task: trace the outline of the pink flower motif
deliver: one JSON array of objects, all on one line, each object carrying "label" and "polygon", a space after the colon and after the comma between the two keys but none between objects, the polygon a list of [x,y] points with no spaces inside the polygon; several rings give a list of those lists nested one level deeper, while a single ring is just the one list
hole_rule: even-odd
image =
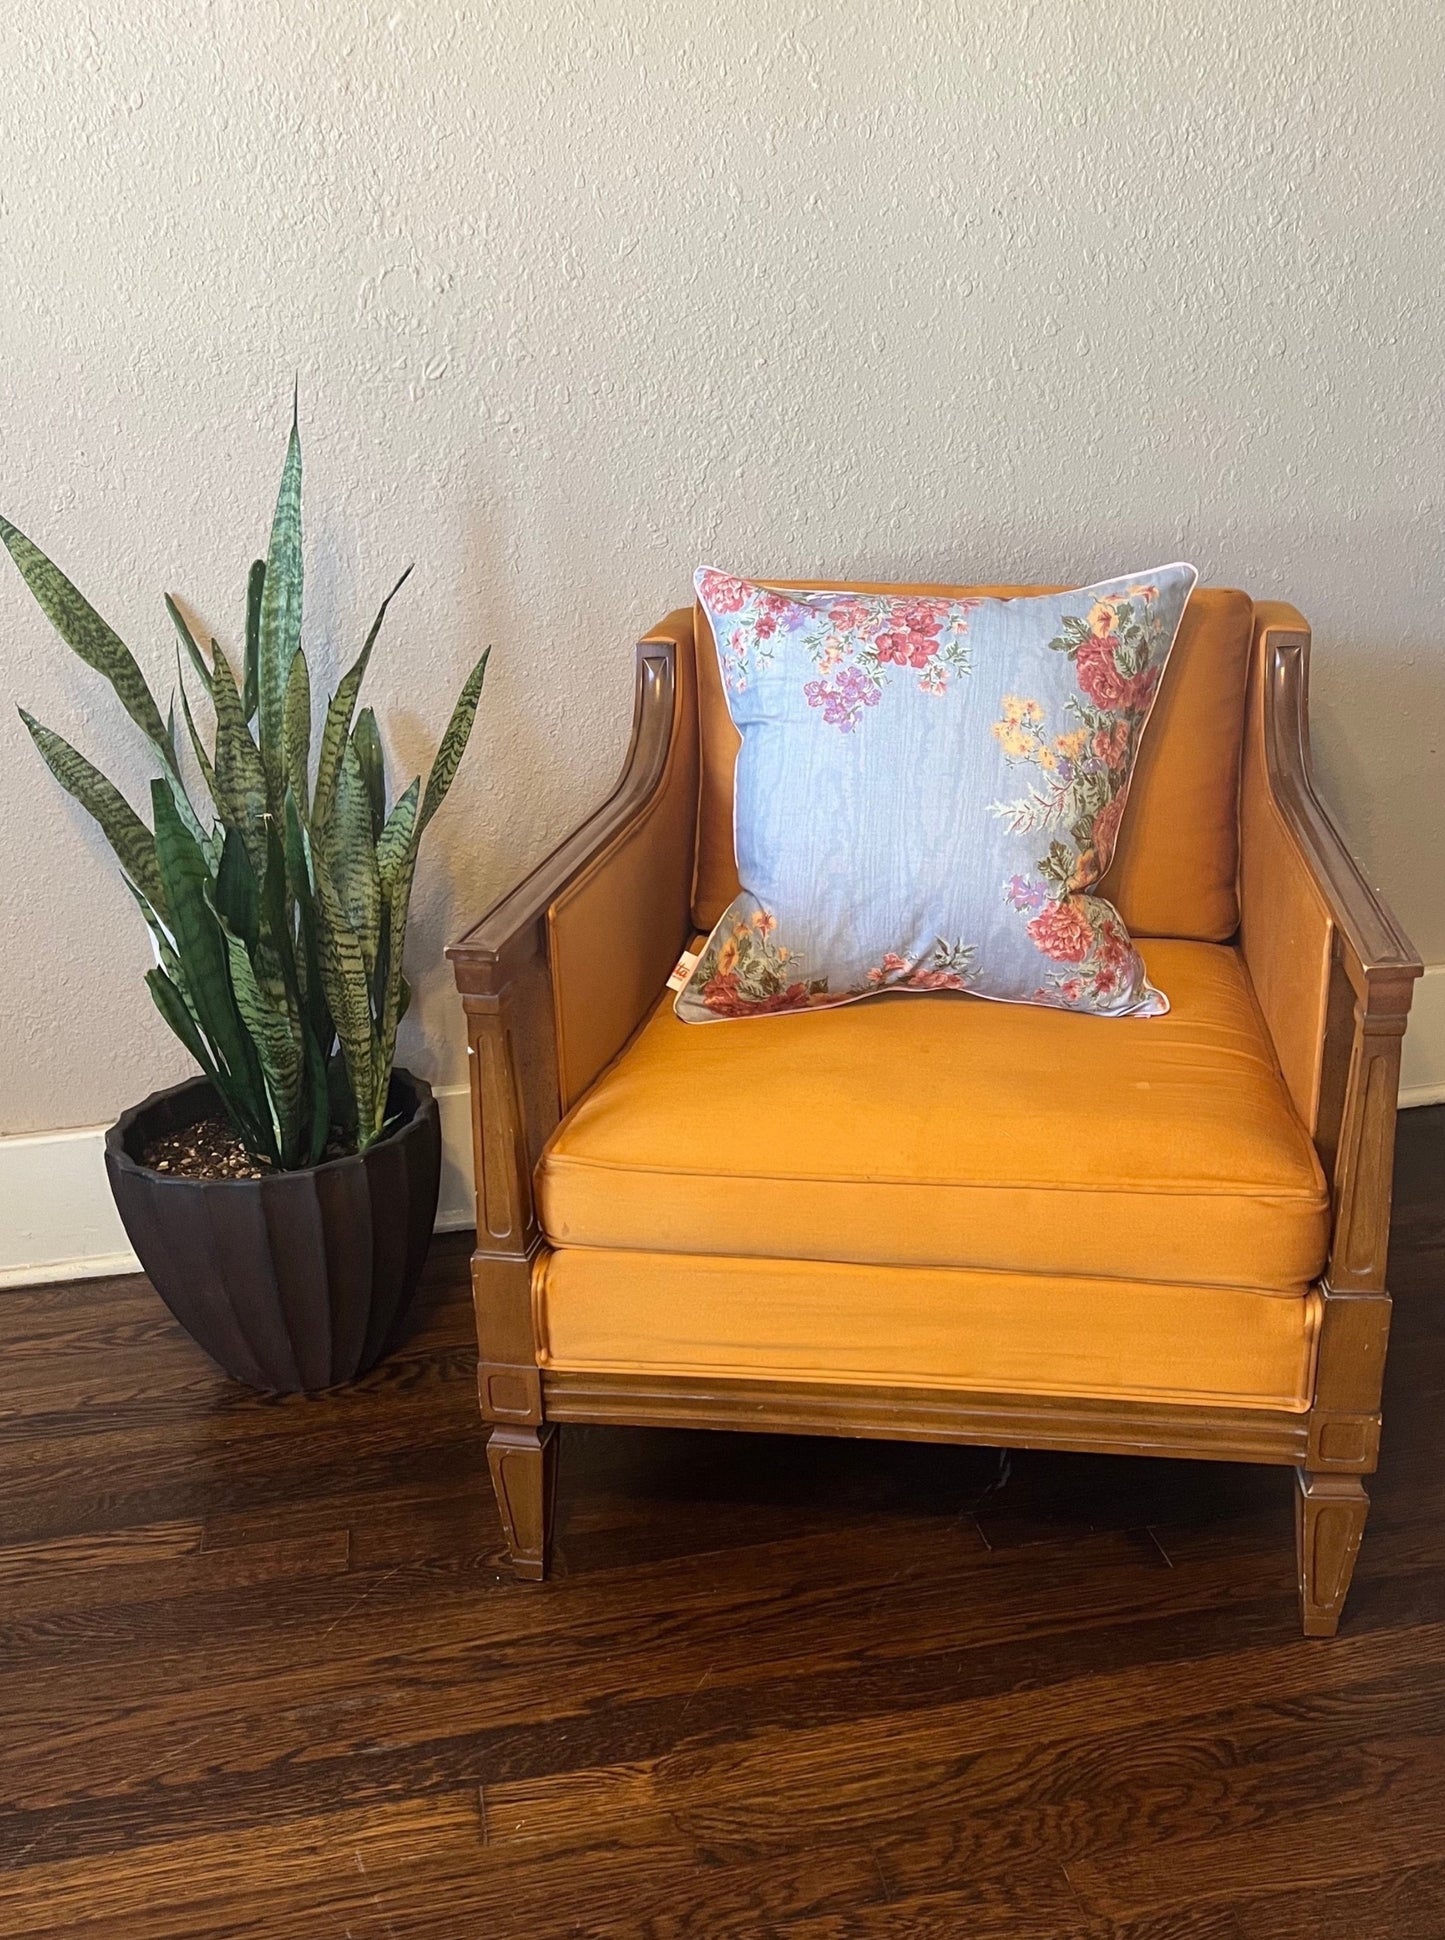
[{"label": "pink flower motif", "polygon": [[1125,802],[1123,791],[1115,795],[1100,809],[1093,822],[1091,834],[1091,842],[1096,854],[1099,873],[1107,868],[1112,858]]},{"label": "pink flower motif", "polygon": [[1118,668],[1116,654],[1120,643],[1116,634],[1111,633],[1103,636],[1090,635],[1078,647],[1076,666],[1080,687],[1099,708],[1114,712],[1142,713],[1149,707],[1158,684],[1159,670],[1149,665],[1133,675],[1125,675]]},{"label": "pink flower motif", "polygon": [[879,634],[875,643],[880,661],[922,669],[939,650],[939,642],[935,636],[920,631],[901,628]]},{"label": "pink flower motif", "polygon": [[1037,947],[1054,960],[1082,964],[1093,944],[1093,932],[1086,913],[1075,899],[1067,898],[1062,901],[1049,904],[1025,926]]},{"label": "pink flower motif", "polygon": [[747,603],[754,588],[744,580],[712,570],[706,570],[700,577],[700,589],[705,605],[719,613],[739,612]]}]

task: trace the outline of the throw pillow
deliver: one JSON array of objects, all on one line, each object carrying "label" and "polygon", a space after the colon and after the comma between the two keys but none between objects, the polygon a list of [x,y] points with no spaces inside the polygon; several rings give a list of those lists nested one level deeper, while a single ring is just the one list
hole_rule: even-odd
[{"label": "throw pillow", "polygon": [[1012,599],[789,591],[702,568],[695,583],[712,625],[729,705],[741,737],[733,801],[740,893],[713,930],[674,1007],[690,1023],[838,1005],[884,990],[952,990],[1115,1017],[1167,1010],[1113,905],[1091,892],[1111,859],[1141,737],[1196,574],[1192,565],[1174,564],[1068,592]]}]

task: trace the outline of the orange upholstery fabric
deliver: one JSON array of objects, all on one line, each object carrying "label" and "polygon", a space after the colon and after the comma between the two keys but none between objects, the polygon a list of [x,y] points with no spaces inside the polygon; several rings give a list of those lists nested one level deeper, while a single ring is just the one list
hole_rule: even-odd
[{"label": "orange upholstery fabric", "polygon": [[[1190,599],[1143,742],[1113,864],[1099,886],[1136,934],[1224,941],[1237,929],[1238,808],[1240,751],[1253,610],[1246,593],[1202,587]],[[739,739],[728,712],[709,621],[700,605],[695,608],[701,764],[693,918],[698,929],[710,929],[739,888],[733,851],[732,790]],[[874,582],[848,582],[854,590],[977,594],[1008,598],[1056,588],[1004,586],[889,586]],[[777,579],[778,586],[817,584]]]},{"label": "orange upholstery fabric", "polygon": [[1328,1213],[1324,1182],[1312,1145],[1289,1104],[1239,953],[1228,947],[1158,939],[1143,946],[1150,976],[1172,1001],[1164,1018],[1104,1020],[939,993],[884,996],[836,1011],[769,1017],[710,1032],[688,1029],[664,1003],[552,1135],[538,1170],[539,1209],[546,1237],[554,1246],[978,1269],[996,1272],[1180,1282],[1301,1293],[1323,1264]]},{"label": "orange upholstery fabric", "polygon": [[1294,1298],[1240,1289],[961,1270],[578,1249],[541,1255],[534,1277],[534,1318],[540,1365],[555,1369],[889,1383],[970,1390],[1303,1409],[1308,1405],[1321,1302],[1317,1294]]},{"label": "orange upholstery fabric", "polygon": [[1265,746],[1265,692],[1273,643],[1275,639],[1308,642],[1311,630],[1295,608],[1279,603],[1260,603],[1256,610],[1257,648],[1249,685],[1241,785],[1240,943],[1294,1107],[1313,1133],[1318,1120],[1331,978],[1333,922],[1318,879],[1274,799]]}]

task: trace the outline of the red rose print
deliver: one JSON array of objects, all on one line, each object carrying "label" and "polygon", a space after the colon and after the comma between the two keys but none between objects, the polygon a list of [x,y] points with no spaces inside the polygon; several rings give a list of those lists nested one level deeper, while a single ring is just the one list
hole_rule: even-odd
[{"label": "red rose print", "polygon": [[1028,933],[1037,946],[1053,960],[1080,963],[1087,956],[1093,942],[1093,933],[1085,913],[1075,900],[1070,898],[1049,904],[1026,925]]},{"label": "red rose print", "polygon": [[732,576],[709,570],[701,576],[701,589],[703,597],[707,604],[720,612],[738,612],[747,602],[750,590],[747,582]]},{"label": "red rose print", "polygon": [[1126,682],[1116,666],[1115,651],[1119,644],[1117,635],[1111,634],[1101,637],[1091,635],[1079,645],[1076,666],[1080,687],[1099,708],[1115,711],[1122,708]]},{"label": "red rose print", "polygon": [[1112,797],[1100,810],[1094,819],[1091,837],[1100,873],[1107,867],[1112,856],[1123,811],[1125,798],[1122,792]]}]

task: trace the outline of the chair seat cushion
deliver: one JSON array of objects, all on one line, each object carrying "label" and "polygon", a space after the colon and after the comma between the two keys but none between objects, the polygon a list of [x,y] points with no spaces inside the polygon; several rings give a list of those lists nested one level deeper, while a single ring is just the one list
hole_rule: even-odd
[{"label": "chair seat cushion", "polygon": [[745,1258],[951,1267],[1302,1292],[1324,1265],[1327,1193],[1311,1140],[1290,1107],[1239,952],[1226,945],[1142,939],[1149,974],[1172,998],[1166,1017],[1107,1019],[999,1004],[950,992],[882,996],[867,1004],[708,1031],[682,1025],[666,1000],[556,1130],[538,1168],[539,1215],[552,1245]]},{"label": "chair seat cushion", "polygon": [[573,1249],[541,1254],[533,1282],[538,1361],[546,1369],[569,1372],[862,1384],[928,1389],[1303,1410],[1309,1403],[1322,1299],[1232,1288],[968,1270]]}]

